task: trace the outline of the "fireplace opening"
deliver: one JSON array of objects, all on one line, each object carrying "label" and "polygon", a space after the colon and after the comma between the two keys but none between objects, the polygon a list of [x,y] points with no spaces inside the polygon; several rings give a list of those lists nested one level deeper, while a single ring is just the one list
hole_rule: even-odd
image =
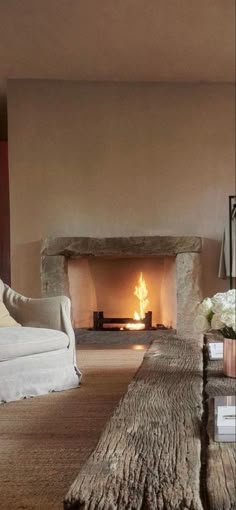
[{"label": "fireplace opening", "polygon": [[135,331],[157,329],[160,327],[163,329],[169,329],[163,325],[156,325],[156,327],[152,327],[152,311],[146,311],[149,305],[148,290],[144,277],[141,271],[136,287],[135,285],[134,294],[138,301],[137,307],[133,314],[133,317],[129,318],[125,317],[104,317],[104,311],[95,311],[93,314],[93,329],[97,331],[98,330],[104,330],[104,329],[125,331],[123,330]]},{"label": "fireplace opening", "polygon": [[95,257],[83,256],[78,258],[69,258],[68,264],[69,291],[72,303],[72,315],[74,328],[81,328],[99,330],[131,331],[157,329],[167,329],[176,327],[176,269],[174,256],[138,257]]}]

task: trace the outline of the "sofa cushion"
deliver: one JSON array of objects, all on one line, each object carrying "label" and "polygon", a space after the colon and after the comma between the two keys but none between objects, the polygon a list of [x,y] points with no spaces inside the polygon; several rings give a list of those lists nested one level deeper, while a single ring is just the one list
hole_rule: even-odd
[{"label": "sofa cushion", "polygon": [[0,300],[0,327],[7,327],[20,326],[20,324],[16,322],[14,318],[10,316],[10,315],[4,303]]},{"label": "sofa cushion", "polygon": [[69,339],[67,335],[60,331],[45,328],[23,327],[19,328],[7,327],[2,327],[0,330],[0,361],[4,361],[24,356],[28,356],[36,354],[58,350],[67,348],[69,345]]}]

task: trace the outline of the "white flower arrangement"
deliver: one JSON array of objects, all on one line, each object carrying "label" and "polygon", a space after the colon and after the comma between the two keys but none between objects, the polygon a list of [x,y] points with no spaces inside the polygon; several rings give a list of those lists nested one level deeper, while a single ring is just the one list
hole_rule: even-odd
[{"label": "white flower arrangement", "polygon": [[206,298],[198,305],[198,314],[195,320],[195,326],[198,331],[203,333],[210,329],[219,330],[225,338],[236,339],[236,288],[224,293],[217,293],[211,298]]}]

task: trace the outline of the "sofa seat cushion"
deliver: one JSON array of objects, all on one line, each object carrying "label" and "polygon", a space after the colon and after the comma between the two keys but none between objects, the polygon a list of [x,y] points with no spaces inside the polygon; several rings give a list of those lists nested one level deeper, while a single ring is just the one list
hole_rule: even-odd
[{"label": "sofa seat cushion", "polygon": [[24,356],[28,356],[67,348],[69,345],[69,339],[67,335],[61,331],[43,328],[27,327],[16,328],[14,327],[2,327],[0,330],[0,361],[5,361]]}]

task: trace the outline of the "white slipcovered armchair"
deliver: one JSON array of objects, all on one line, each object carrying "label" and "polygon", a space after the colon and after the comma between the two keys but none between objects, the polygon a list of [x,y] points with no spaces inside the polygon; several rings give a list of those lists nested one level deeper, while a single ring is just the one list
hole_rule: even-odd
[{"label": "white slipcovered armchair", "polygon": [[65,296],[37,299],[27,298],[16,292],[0,280],[0,301],[6,308],[10,315],[21,327],[7,326],[0,327],[0,402],[7,402],[27,397],[45,394],[51,391],[57,391],[77,387],[79,383],[81,374],[76,365],[75,348],[75,339],[70,317],[71,307],[70,299]]}]

